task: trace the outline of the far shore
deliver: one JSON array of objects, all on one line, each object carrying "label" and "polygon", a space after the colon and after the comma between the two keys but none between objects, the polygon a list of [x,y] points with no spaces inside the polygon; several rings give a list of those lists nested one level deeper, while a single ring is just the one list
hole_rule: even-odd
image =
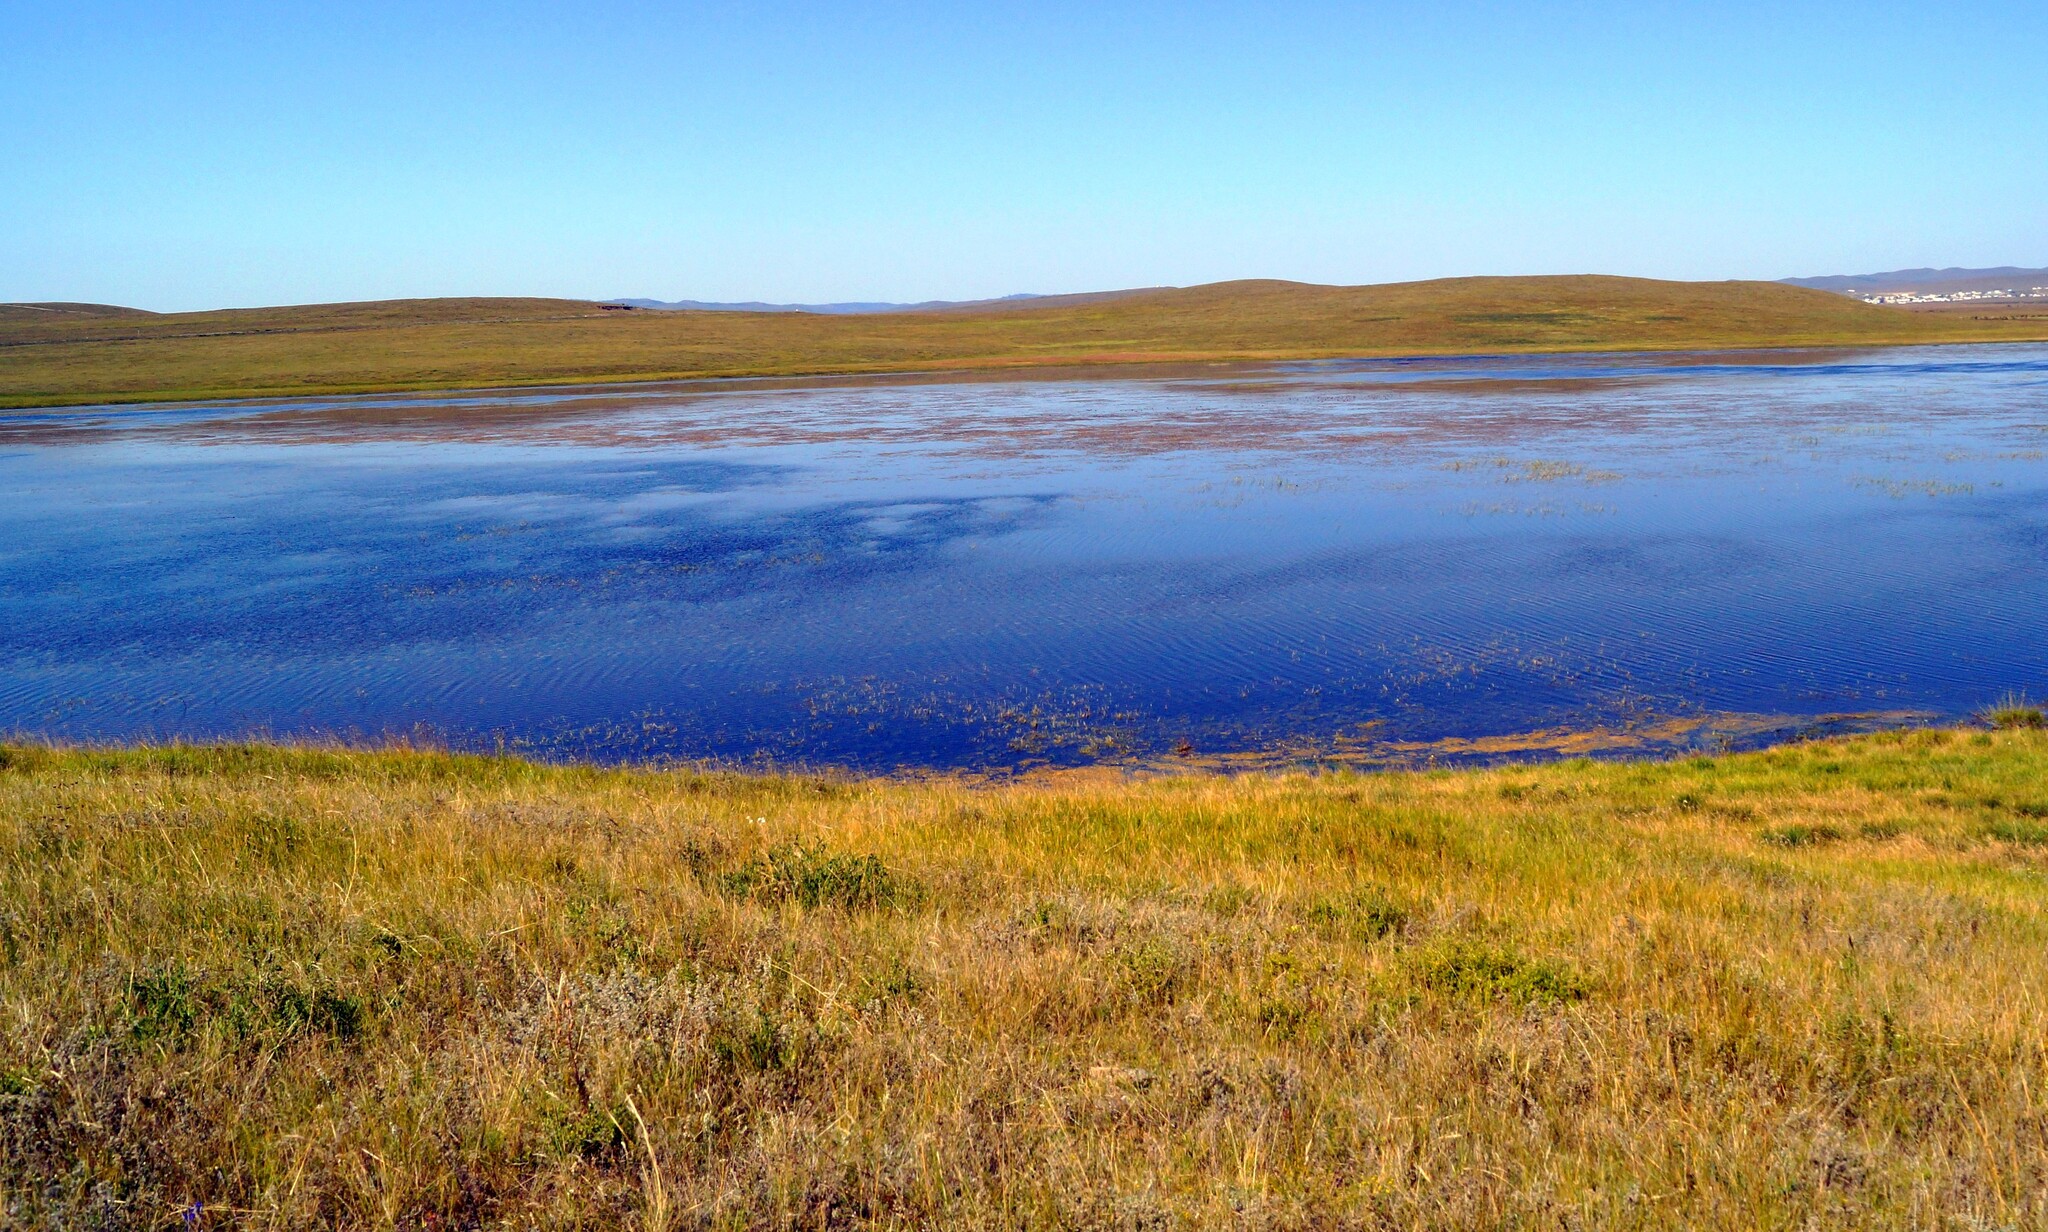
[{"label": "far shore", "polygon": [[31,409],[260,398],[643,385],[663,381],[818,378],[933,380],[1089,372],[1146,375],[1192,365],[1488,355],[1775,351],[2048,340],[2048,316],[1977,317],[1868,305],[1830,293],[1768,283],[1680,283],[1588,276],[1458,279],[1357,288],[1256,281],[1151,291],[1042,306],[857,315],[707,311],[619,311],[583,301],[500,299],[399,301],[175,314],[53,314],[0,307],[0,409]]}]

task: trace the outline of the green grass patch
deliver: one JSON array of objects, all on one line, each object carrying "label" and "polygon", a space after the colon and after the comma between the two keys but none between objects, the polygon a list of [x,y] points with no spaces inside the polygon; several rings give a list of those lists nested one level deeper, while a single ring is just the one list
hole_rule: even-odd
[{"label": "green grass patch", "polygon": [[1532,959],[1511,947],[1466,940],[1453,940],[1439,943],[1417,957],[1414,976],[1423,988],[1446,997],[1536,1006],[1554,1005],[1582,999],[1591,993],[1592,983],[1569,965],[1560,961]]},{"label": "green grass patch", "polygon": [[367,1024],[368,1012],[362,997],[327,986],[295,982],[281,977],[209,978],[176,965],[135,974],[130,980],[120,1016],[129,1038],[139,1043],[176,1046],[205,1029],[222,1029],[238,1039],[256,1039],[274,1046],[302,1036],[322,1035],[346,1042],[357,1038]]},{"label": "green grass patch", "polygon": [[1363,940],[1376,940],[1401,930],[1409,920],[1408,910],[1383,888],[1364,884],[1339,895],[1319,898],[1308,907],[1306,914],[1309,921],[1327,928],[1341,929]]},{"label": "green grass patch", "polygon": [[1994,821],[1986,826],[1986,833],[2001,841],[2023,845],[2048,845],[2048,821],[2025,818]]},{"label": "green grass patch", "polygon": [[909,887],[875,856],[838,853],[797,843],[783,843],[765,851],[720,877],[719,883],[727,893],[766,902],[793,902],[806,907],[834,906],[850,910],[890,907],[902,899]]},{"label": "green grass patch", "polygon": [[[1832,825],[1813,823],[1797,823],[1767,828],[1761,832],[1760,837],[1766,844],[1793,849],[1817,847],[1841,841],[1845,836],[1842,830]],[[1839,767],[1828,767],[1824,769],[1835,770]]]}]

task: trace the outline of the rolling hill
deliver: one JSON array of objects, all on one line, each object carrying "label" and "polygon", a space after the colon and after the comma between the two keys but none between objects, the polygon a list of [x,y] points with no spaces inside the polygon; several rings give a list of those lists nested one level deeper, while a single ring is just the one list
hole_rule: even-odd
[{"label": "rolling hill", "polygon": [[683,378],[1017,368],[1072,364],[1261,360],[1465,353],[1790,347],[2048,339],[2048,320],[1979,321],[1867,305],[1824,291],[1765,282],[1676,283],[1604,275],[1457,279],[1347,287],[1260,280],[873,314],[651,310],[573,300],[522,298],[405,300],[164,314],[74,305],[18,305],[0,310],[0,406],[27,407],[242,396],[634,381]]}]

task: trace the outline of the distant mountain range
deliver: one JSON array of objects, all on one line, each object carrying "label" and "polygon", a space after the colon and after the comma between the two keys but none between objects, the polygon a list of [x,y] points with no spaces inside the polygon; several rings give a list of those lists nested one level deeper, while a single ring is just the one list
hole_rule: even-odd
[{"label": "distant mountain range", "polygon": [[610,304],[642,309],[754,312],[785,312],[848,315],[937,310],[966,307],[984,307],[1047,298],[1043,296],[1025,293],[986,300],[966,301],[927,301],[915,303],[878,302],[792,303],[746,302],[714,302],[690,300],[667,301],[639,298],[628,298],[603,301]]},{"label": "distant mountain range", "polygon": [[[1942,295],[1960,292],[2019,291],[2048,286],[2048,269],[2007,266],[1983,268],[1923,268],[1864,274],[1780,279],[1783,284],[1862,297],[1887,294]],[[607,304],[638,309],[848,315],[943,311],[958,309],[1065,306],[1093,300],[1117,298],[1165,288],[1144,288],[1120,291],[1071,294],[1018,294],[984,300],[901,302],[865,301],[818,303],[725,302],[689,300],[665,301],[647,298],[624,298],[602,301]]]},{"label": "distant mountain range", "polygon": [[2039,286],[2048,286],[2048,268],[2027,268],[2006,266],[1986,268],[1924,268],[1858,275],[1781,279],[1785,284],[1846,294],[1863,295],[1900,293],[1932,295],[1968,291],[2024,290]]}]

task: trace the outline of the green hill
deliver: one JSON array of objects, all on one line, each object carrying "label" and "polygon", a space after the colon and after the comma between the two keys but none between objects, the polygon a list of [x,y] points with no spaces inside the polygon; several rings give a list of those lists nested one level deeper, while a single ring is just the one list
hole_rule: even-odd
[{"label": "green hill", "polygon": [[0,311],[0,405],[25,406],[278,394],[622,381],[724,376],[862,373],[1094,363],[1245,360],[1488,352],[1833,346],[2048,338],[2048,320],[1971,320],[1868,305],[1820,291],[1761,282],[1686,283],[1599,276],[1453,279],[1349,288],[1258,280],[876,315],[629,310],[581,301],[540,299],[431,299],[163,314],[67,305],[23,305]]}]

